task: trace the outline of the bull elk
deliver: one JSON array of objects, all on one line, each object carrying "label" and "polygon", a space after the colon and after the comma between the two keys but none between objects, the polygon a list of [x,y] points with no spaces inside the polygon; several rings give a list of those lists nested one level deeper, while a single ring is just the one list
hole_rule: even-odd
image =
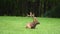
[{"label": "bull elk", "polygon": [[26,26],[26,28],[35,29],[36,25],[40,24],[36,18],[37,17],[33,17],[33,22],[28,23]]}]

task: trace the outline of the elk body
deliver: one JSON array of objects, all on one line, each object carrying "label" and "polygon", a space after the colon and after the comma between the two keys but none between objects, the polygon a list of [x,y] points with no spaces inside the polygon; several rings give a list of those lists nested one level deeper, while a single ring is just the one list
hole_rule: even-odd
[{"label": "elk body", "polygon": [[40,24],[35,17],[34,19],[33,17],[33,22],[28,23],[26,26],[26,28],[34,29],[38,24]]}]

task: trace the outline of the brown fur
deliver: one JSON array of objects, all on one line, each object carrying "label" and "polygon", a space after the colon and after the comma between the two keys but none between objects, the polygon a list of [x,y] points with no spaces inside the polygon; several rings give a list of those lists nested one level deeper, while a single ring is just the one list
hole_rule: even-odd
[{"label": "brown fur", "polygon": [[38,23],[39,24],[40,24],[36,18],[35,16],[33,19],[33,22],[28,23],[26,26],[26,28],[34,29]]}]

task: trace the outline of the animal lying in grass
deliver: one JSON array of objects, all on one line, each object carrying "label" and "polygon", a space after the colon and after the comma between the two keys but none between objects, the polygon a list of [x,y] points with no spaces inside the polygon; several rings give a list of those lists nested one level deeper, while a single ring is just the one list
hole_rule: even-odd
[{"label": "animal lying in grass", "polygon": [[33,22],[28,23],[26,26],[26,28],[35,29],[35,27],[39,24],[40,24],[36,18],[35,16],[33,19]]}]

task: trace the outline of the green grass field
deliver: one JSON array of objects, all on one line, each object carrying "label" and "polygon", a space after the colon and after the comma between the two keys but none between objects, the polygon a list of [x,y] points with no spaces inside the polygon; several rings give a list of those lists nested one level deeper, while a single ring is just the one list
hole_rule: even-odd
[{"label": "green grass field", "polygon": [[28,22],[32,22],[32,18],[30,17],[16,17],[12,16],[14,17],[8,16],[0,16],[0,34],[60,34],[60,19],[58,18],[43,18],[37,17],[38,21],[42,24],[36,26],[36,29],[26,29],[25,27]]}]

